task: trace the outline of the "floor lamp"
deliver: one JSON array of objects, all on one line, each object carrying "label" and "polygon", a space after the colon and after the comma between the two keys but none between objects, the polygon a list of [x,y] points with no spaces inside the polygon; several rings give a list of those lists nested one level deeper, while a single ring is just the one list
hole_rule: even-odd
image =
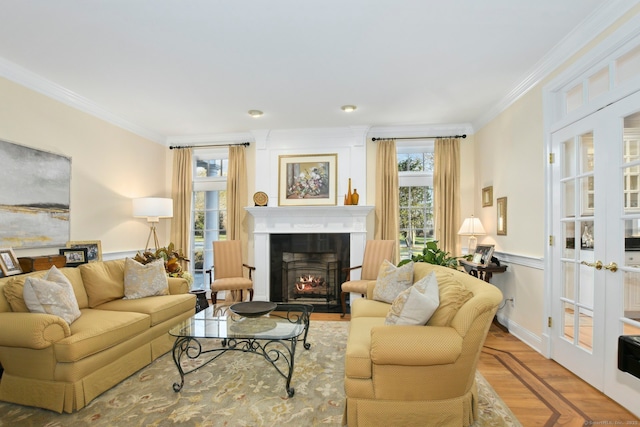
[{"label": "floor lamp", "polygon": [[480,221],[480,220],[472,215],[471,217],[465,219],[461,227],[458,232],[459,235],[465,236],[469,236],[468,247],[468,253],[473,254],[477,246],[477,240],[476,235],[482,235],[487,234]]},{"label": "floor lamp", "polygon": [[139,218],[146,218],[150,226],[150,230],[144,250],[149,249],[149,243],[153,235],[153,237],[156,251],[159,247],[159,243],[156,230],[156,225],[159,221],[160,218],[173,218],[173,201],[169,198],[156,198],[148,197],[146,198],[139,198],[133,199],[133,216]]}]

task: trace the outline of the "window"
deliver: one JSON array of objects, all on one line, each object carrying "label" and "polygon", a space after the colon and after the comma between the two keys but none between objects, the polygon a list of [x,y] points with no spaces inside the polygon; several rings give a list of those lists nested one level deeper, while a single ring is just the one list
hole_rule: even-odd
[{"label": "window", "polygon": [[427,242],[435,239],[434,232],[433,205],[433,178],[434,156],[434,141],[423,140],[397,144],[397,155],[399,182],[399,219],[400,259],[408,259],[414,254],[421,253]]},{"label": "window", "polygon": [[206,271],[210,269],[213,263],[213,256],[212,245],[213,241],[226,239],[227,210],[226,205],[226,187],[228,163],[228,151],[224,149],[194,150],[194,166],[191,232],[191,251],[192,257],[191,266],[194,279],[193,289],[207,289],[209,285],[209,278]]}]

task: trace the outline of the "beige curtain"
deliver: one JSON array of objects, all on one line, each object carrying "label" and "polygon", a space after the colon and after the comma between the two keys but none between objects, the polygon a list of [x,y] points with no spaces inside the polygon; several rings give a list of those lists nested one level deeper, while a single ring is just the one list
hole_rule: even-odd
[{"label": "beige curtain", "polygon": [[[176,249],[181,250],[188,259],[192,259],[189,253],[190,245],[190,228],[193,174],[192,176],[192,148],[176,148],[172,150],[173,152],[173,162],[172,195],[174,211],[171,226],[170,241],[174,243]],[[187,269],[187,264],[182,266]]]},{"label": "beige curtain", "polygon": [[434,196],[436,235],[439,242],[439,247],[443,250],[449,252],[454,256],[458,256],[460,252],[457,232],[459,228],[460,207],[459,198],[460,174],[459,170],[460,152],[459,138],[443,138],[435,140],[434,179]]},{"label": "beige curtain", "polygon": [[247,179],[245,146],[229,146],[229,168],[227,178],[227,240],[243,240],[243,254],[246,254],[246,249],[247,237],[245,220],[246,216],[246,212],[244,208],[247,204]]},{"label": "beige curtain", "polygon": [[375,225],[374,238],[377,240],[394,240],[396,243],[394,263],[397,263],[399,259],[399,241],[398,237],[399,225],[399,191],[398,172],[396,146],[395,140],[382,140],[377,142],[376,167],[376,186]]}]

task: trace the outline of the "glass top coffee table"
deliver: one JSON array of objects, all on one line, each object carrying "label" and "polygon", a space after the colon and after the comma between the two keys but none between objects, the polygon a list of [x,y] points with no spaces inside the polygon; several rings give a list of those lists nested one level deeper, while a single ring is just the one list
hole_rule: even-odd
[{"label": "glass top coffee table", "polygon": [[[245,316],[234,313],[231,306],[210,306],[172,328],[168,333],[176,338],[173,348],[173,359],[180,375],[180,383],[173,383],[173,390],[177,392],[183,388],[185,375],[200,369],[229,351],[261,354],[286,380],[285,388],[289,397],[293,397],[295,390],[290,385],[294,368],[295,354],[297,341],[302,337],[303,347],[308,350],[311,345],[306,341],[309,328],[309,318],[314,306],[307,304],[276,303],[273,311],[269,312],[272,307],[268,307],[269,303],[257,301],[254,303],[242,303],[243,310],[236,311],[250,313]],[[203,361],[196,367],[185,371],[181,362],[190,359],[198,359]],[[267,314],[261,315],[261,310],[266,307]]]}]

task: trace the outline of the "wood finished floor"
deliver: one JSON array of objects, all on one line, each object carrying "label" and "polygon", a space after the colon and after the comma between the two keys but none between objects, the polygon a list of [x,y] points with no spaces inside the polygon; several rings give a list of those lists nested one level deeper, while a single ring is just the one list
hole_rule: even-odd
[{"label": "wood finished floor", "polygon": [[[547,427],[556,426],[617,425],[640,425],[640,420],[625,409],[554,361],[547,359],[512,335],[492,325],[486,340],[478,365],[478,369],[508,406],[524,427],[541,426]],[[348,315],[343,319],[337,314],[312,313],[312,320],[322,320],[349,321]]]}]

